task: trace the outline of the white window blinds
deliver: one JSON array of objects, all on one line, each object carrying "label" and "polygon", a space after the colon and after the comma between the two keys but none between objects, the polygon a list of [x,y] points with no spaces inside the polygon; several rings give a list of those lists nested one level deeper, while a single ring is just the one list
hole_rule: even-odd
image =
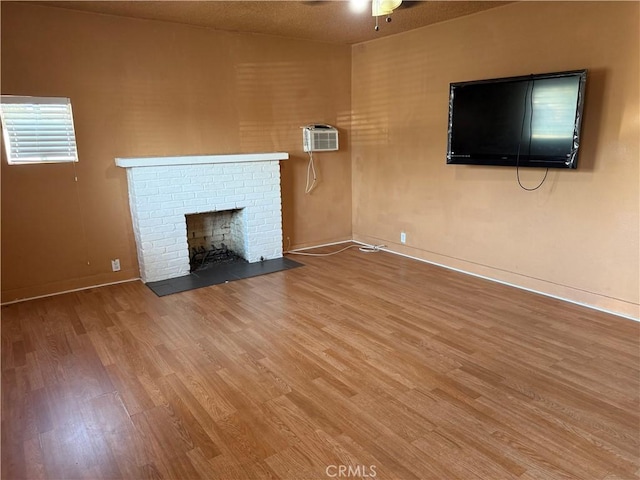
[{"label": "white window blinds", "polygon": [[78,157],[70,98],[38,97],[31,97],[2,95],[0,103],[0,115],[7,158],[9,164],[55,163],[64,162],[78,162]]}]

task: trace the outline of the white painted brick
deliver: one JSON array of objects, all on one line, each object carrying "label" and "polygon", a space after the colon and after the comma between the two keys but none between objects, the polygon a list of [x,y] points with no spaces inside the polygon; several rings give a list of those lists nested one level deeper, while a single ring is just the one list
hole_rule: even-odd
[{"label": "white painted brick", "polygon": [[165,251],[161,254],[159,258],[164,261],[177,260],[183,261],[182,260],[182,256],[183,258],[182,252],[176,251],[166,251],[166,248]]},{"label": "white painted brick", "polygon": [[248,193],[245,195],[245,199],[249,201],[262,200],[264,199],[264,194],[262,193]]},{"label": "white painted brick", "polygon": [[276,219],[276,215],[275,215],[270,211],[256,211],[254,214],[254,218],[257,220],[261,220],[270,221],[275,227]]},{"label": "white painted brick", "polygon": [[142,188],[136,188],[135,193],[136,196],[150,196],[155,195],[159,193],[159,187],[146,187]]},{"label": "white painted brick", "polygon": [[158,181],[162,182],[163,185],[168,185],[176,183],[182,180],[180,178],[176,173],[164,173],[166,174],[162,174],[158,175]]},{"label": "white painted brick", "polygon": [[176,183],[179,189],[185,192],[192,192],[201,191],[208,187],[198,179],[190,179],[190,183]]},{"label": "white painted brick", "polygon": [[166,216],[168,212],[160,209],[159,209],[157,205],[154,210],[153,210],[148,213],[150,219],[151,218],[155,218],[162,217]]},{"label": "white painted brick", "polygon": [[166,225],[162,225],[151,227],[152,233],[170,233],[175,231],[176,229],[174,224],[164,224]]},{"label": "white painted brick", "polygon": [[204,191],[199,191],[195,192],[195,198],[198,199],[205,199],[210,200],[214,199],[217,200],[217,196],[210,191],[211,190],[202,190]]},{"label": "white painted brick", "polygon": [[271,224],[266,224],[265,222],[265,224],[257,226],[257,232],[260,233],[265,233],[265,234],[270,232],[275,233],[274,226]]},{"label": "white painted brick", "polygon": [[[173,200],[187,200],[192,199],[196,197],[195,192],[181,192],[179,193],[172,193],[172,196],[171,194]],[[174,190],[175,192],[175,187]]]},{"label": "white painted brick", "polygon": [[159,205],[152,201],[150,197],[139,201],[138,209],[143,211],[148,212],[149,218],[157,218],[159,215],[155,213],[160,211],[166,214],[166,210],[162,210]]},{"label": "white painted brick", "polygon": [[178,243],[177,243],[170,245],[165,246],[163,254],[167,255],[168,254],[176,254],[177,257],[182,255],[183,252],[187,252],[187,248],[188,246],[185,240],[184,244]]},{"label": "white painted brick", "polygon": [[252,178],[255,180],[260,180],[269,179],[273,178],[273,174],[274,175],[272,171],[259,171],[261,172],[256,172],[252,174]]},{"label": "white painted brick", "polygon": [[158,241],[162,239],[167,237],[167,232],[154,232],[156,233],[151,233],[146,235],[146,238],[153,243],[153,242]]},{"label": "white painted brick", "polygon": [[147,282],[152,281],[158,281],[164,279],[172,278],[180,276],[184,274],[183,270],[179,266],[175,266],[170,268],[165,268],[158,266],[158,264],[150,265],[149,269],[151,270],[150,279],[146,280]]},{"label": "white painted brick", "polygon": [[145,182],[145,188],[158,188],[161,186],[165,185],[167,183],[163,180],[159,180],[155,179],[153,180],[149,180]]},{"label": "white painted brick", "polygon": [[274,192],[274,190],[279,187],[272,185],[258,185],[254,187],[254,191],[257,193],[267,193]]},{"label": "white painted brick", "polygon": [[216,190],[232,190],[237,188],[241,188],[245,186],[245,181],[241,180],[236,180],[234,179],[233,181],[225,182],[224,184],[217,187]]},{"label": "white painted brick", "polygon": [[232,174],[230,175],[243,173],[243,169],[242,165],[238,164],[225,164],[223,167],[223,173],[226,174]]},{"label": "white painted brick", "polygon": [[[151,227],[138,226],[137,231],[140,236],[146,240],[144,241],[150,241],[148,237],[157,233],[152,230],[156,227],[150,226]],[[161,236],[156,239],[164,238]]]},{"label": "white painted brick", "polygon": [[171,185],[165,185],[158,187],[158,193],[162,195],[167,195],[170,199],[172,196],[176,191],[175,186],[170,184]]},{"label": "white painted brick", "polygon": [[187,274],[189,269],[185,214],[226,210],[241,208],[236,225],[230,233],[238,251],[242,250],[248,261],[258,261],[260,257],[277,258],[282,256],[281,205],[280,192],[280,172],[279,161],[236,164],[221,164],[150,167],[127,169],[130,203],[142,278],[145,282],[165,279]]},{"label": "white painted brick", "polygon": [[153,171],[154,170],[148,167],[146,168],[137,169],[133,174],[134,179],[136,183],[149,180],[153,180],[157,179],[157,172]]},{"label": "white painted brick", "polygon": [[[176,243],[176,238],[172,237],[167,237],[160,240],[157,240],[153,242],[153,248],[156,249],[163,248],[171,245],[175,245]],[[165,252],[165,250],[162,251]]]},{"label": "white painted brick", "polygon": [[167,224],[176,225],[182,222],[183,220],[183,215],[168,214],[164,217],[159,217],[162,221],[163,224]]},{"label": "white painted brick", "polygon": [[232,195],[225,195],[223,199],[224,203],[233,203],[237,204],[245,200],[246,196],[243,194],[234,194]]},{"label": "white painted brick", "polygon": [[233,180],[238,181],[244,181],[251,180],[255,178],[256,173],[252,172],[244,172],[246,173],[241,173],[232,175]]},{"label": "white painted brick", "polygon": [[216,204],[212,201],[210,202],[205,198],[196,199],[191,200],[186,200],[185,205],[189,204],[189,212],[186,208],[180,209],[176,209],[175,212],[180,214],[193,213],[199,213],[216,210]]},{"label": "white painted brick", "polygon": [[226,174],[222,173],[217,175],[212,175],[212,179],[215,183],[217,185],[224,185],[228,182],[230,182],[236,180],[245,180],[241,178],[236,178],[237,174]]},{"label": "white painted brick", "polygon": [[224,202],[226,203],[221,203],[217,204],[215,211],[230,210],[235,208],[235,207],[233,203],[228,203]]},{"label": "white painted brick", "polygon": [[162,225],[164,222],[162,217],[159,217],[155,218],[151,218],[143,221],[139,221],[139,227],[142,228],[149,228],[154,227],[160,225]]},{"label": "white painted brick", "polygon": [[168,268],[179,268],[183,266],[184,262],[185,261],[181,258],[167,258],[163,257],[165,261]]},{"label": "white painted brick", "polygon": [[210,173],[207,168],[203,166],[197,165],[186,165],[176,170],[178,174],[182,177],[194,177],[192,176],[202,177]]},{"label": "white painted brick", "polygon": [[171,200],[169,201],[161,201],[160,206],[159,204],[160,209],[166,210],[171,209],[182,207],[184,206],[184,201],[178,200]]},{"label": "white painted brick", "polygon": [[187,184],[188,183],[193,185],[196,184],[201,184],[210,183],[211,179],[207,176],[203,175],[195,175],[191,176],[179,179],[176,180],[177,183]]},{"label": "white painted brick", "polygon": [[274,208],[280,209],[281,205],[281,201],[280,197],[279,192],[269,192],[265,193],[265,200],[263,204],[264,205],[268,208]]}]

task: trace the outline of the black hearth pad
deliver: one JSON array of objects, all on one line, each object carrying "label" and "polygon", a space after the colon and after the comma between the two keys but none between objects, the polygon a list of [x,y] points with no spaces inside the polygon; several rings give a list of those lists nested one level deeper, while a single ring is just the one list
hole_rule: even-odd
[{"label": "black hearth pad", "polygon": [[220,264],[213,267],[191,273],[185,276],[154,282],[150,282],[146,284],[156,295],[163,296],[195,289],[253,277],[266,274],[282,271],[302,266],[304,265],[288,258],[282,257],[282,258],[267,260],[261,262],[249,263],[243,260]]}]

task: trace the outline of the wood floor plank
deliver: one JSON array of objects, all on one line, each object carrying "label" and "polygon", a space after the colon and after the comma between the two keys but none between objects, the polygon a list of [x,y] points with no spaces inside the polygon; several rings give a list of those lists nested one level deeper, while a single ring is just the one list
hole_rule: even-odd
[{"label": "wood floor plank", "polygon": [[[46,479],[47,475],[39,437],[34,437],[24,441],[23,446],[24,458],[29,460],[27,461],[25,467],[25,479],[38,480]],[[19,476],[6,475],[3,473],[2,478],[19,478]],[[4,447],[4,441],[3,443],[3,449]]]},{"label": "wood floor plank", "polygon": [[10,430],[11,420],[5,420],[3,416],[1,424],[2,431],[0,436],[2,447],[2,462],[0,463],[2,479],[27,479],[27,466],[31,459],[27,459],[25,453],[24,444],[21,435],[13,435]]},{"label": "wood floor plank", "polygon": [[304,258],[305,267],[158,298],[139,281],[98,288],[1,307],[2,416],[1,479],[273,479],[328,479],[340,469],[351,478],[412,479],[633,479],[640,475],[640,323],[382,252],[370,255],[352,249],[335,256]]}]

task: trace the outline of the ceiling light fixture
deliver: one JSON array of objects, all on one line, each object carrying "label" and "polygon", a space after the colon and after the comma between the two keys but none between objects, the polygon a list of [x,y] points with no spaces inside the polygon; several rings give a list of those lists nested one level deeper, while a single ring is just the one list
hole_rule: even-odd
[{"label": "ceiling light fixture", "polygon": [[386,16],[386,22],[391,22],[391,18],[390,16],[397,7],[399,7],[403,0],[372,0],[372,16],[375,17],[375,30],[378,31],[379,30],[378,19],[379,16]]}]

